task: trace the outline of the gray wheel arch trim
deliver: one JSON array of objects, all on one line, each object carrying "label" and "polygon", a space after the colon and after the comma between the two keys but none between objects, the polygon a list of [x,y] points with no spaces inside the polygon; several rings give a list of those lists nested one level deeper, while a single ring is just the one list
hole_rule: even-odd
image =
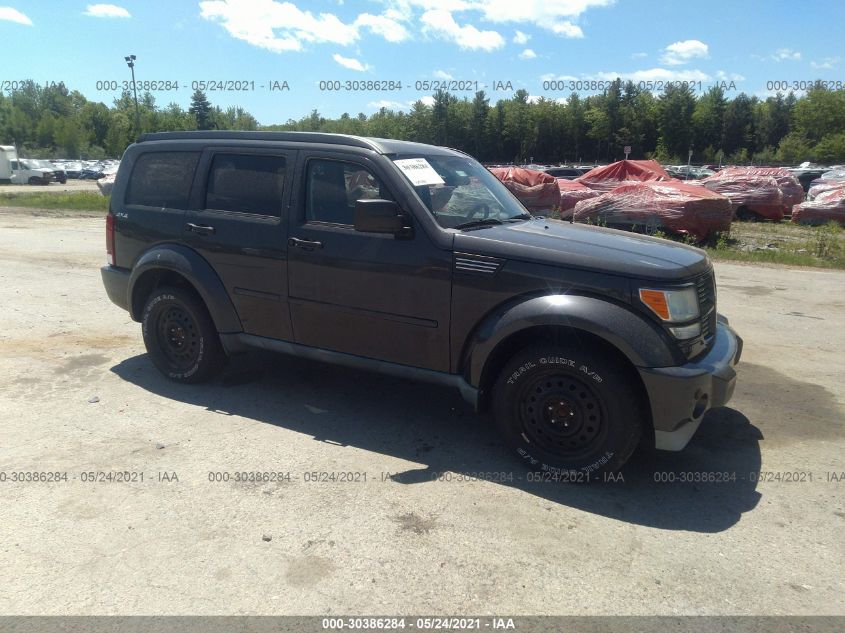
[{"label": "gray wheel arch trim", "polygon": [[133,299],[136,283],[146,273],[152,270],[167,270],[180,274],[196,289],[207,308],[218,332],[241,332],[243,328],[236,311],[219,277],[209,263],[197,253],[186,246],[175,244],[162,244],[154,247],[143,254],[133,266],[128,285],[128,297],[131,317],[136,321],[141,319],[140,310],[135,309]]},{"label": "gray wheel arch trim", "polygon": [[544,295],[508,303],[488,315],[473,333],[464,362],[470,384],[476,387],[480,384],[485,365],[499,344],[512,335],[529,328],[540,326],[560,326],[581,330],[599,337],[615,347],[636,367],[656,367],[676,365],[678,361],[657,326],[649,323],[633,312],[616,304],[597,298],[580,295]]}]

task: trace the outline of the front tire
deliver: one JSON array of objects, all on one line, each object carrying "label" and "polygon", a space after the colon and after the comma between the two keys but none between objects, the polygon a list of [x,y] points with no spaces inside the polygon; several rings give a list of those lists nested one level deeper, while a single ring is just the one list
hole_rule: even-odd
[{"label": "front tire", "polygon": [[531,470],[549,472],[567,481],[580,482],[594,480],[606,473],[615,472],[625,463],[637,446],[643,431],[644,417],[640,400],[628,372],[609,356],[599,352],[552,343],[531,347],[519,352],[506,363],[495,385],[493,397],[494,418],[505,441]]},{"label": "front tire", "polygon": [[194,292],[176,287],[164,286],[155,290],[148,299],[142,314],[142,329],[144,342],[148,353],[155,366],[169,379],[183,383],[198,383],[210,379],[221,369],[225,357],[216,329],[206,308]]}]

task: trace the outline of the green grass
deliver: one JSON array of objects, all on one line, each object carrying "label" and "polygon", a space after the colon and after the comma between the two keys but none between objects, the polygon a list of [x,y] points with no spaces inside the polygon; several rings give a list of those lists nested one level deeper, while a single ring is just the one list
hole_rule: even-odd
[{"label": "green grass", "polygon": [[716,260],[725,260],[845,269],[845,231],[837,224],[833,222],[822,226],[810,226],[798,225],[787,222],[778,223],[760,222],[736,222],[732,223],[731,232],[713,235],[702,246]]},{"label": "green grass", "polygon": [[0,193],[0,206],[58,210],[81,211],[108,211],[109,198],[98,193],[90,192],[64,192],[62,193]]},{"label": "green grass", "polygon": [[[693,238],[660,230],[650,231],[635,226],[636,232],[643,232],[653,236],[703,248],[715,260],[767,263],[798,266],[845,269],[845,230],[835,222],[820,226],[799,225],[786,221],[778,223],[766,222],[745,222],[734,220],[729,232],[712,234],[704,243],[697,243]],[[587,224],[604,225],[601,220]]]}]

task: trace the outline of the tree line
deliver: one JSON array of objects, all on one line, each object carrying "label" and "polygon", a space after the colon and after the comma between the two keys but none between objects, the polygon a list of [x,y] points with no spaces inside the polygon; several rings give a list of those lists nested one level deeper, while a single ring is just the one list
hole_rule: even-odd
[{"label": "tree line", "polygon": [[[343,113],[339,118],[325,118],[316,108],[308,115],[276,125],[262,125],[244,108],[213,106],[203,92],[195,91],[187,111],[174,102],[160,108],[150,92],[139,96],[140,124],[143,131],[214,129],[319,131],[411,140],[453,147],[468,152],[484,162],[595,163],[621,159],[625,145],[631,147],[631,158],[653,158],[665,163],[685,163],[691,150],[693,163],[792,164],[808,160],[828,164],[845,162],[845,91],[814,87],[799,97],[792,93],[759,98],[741,93],[729,99],[724,88],[717,85],[698,95],[689,87],[672,85],[658,95],[617,79],[604,92],[583,97],[574,93],[564,100],[532,99],[524,89],[493,104],[483,90],[470,99],[439,90],[428,102],[417,100],[407,112],[383,107],[372,115]],[[8,95],[0,94],[0,143],[17,145],[27,155],[75,158],[119,157],[136,136],[134,99],[126,90],[110,106],[87,100],[79,91],[71,91],[62,83],[42,87],[30,81]]]}]

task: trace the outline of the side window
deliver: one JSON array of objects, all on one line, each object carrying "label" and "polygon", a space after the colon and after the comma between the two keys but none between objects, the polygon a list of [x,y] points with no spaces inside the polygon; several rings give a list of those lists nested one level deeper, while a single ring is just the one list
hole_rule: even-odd
[{"label": "side window", "polygon": [[306,221],[321,222],[350,225],[354,224],[354,210],[356,201],[360,199],[393,199],[386,187],[366,168],[357,164],[331,160],[311,159],[307,165],[306,188]]},{"label": "side window", "polygon": [[207,183],[205,208],[278,217],[281,215],[286,168],[285,158],[280,156],[258,155],[216,154],[212,162]]},{"label": "side window", "polygon": [[141,155],[135,163],[128,186],[124,204],[183,209],[187,208],[191,185],[199,158],[199,152],[149,152]]}]

